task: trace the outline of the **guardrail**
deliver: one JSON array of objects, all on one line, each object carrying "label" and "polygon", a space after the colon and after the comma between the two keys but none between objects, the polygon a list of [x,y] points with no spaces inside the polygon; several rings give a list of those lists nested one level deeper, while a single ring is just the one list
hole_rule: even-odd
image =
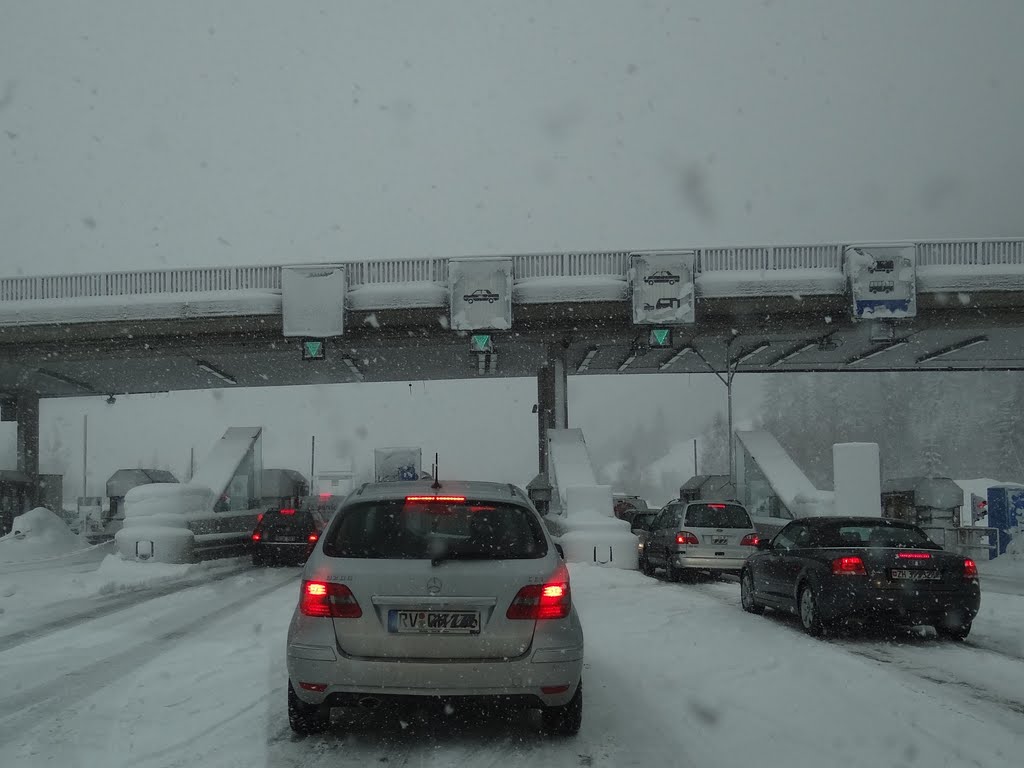
[{"label": "guardrail", "polygon": [[[281,290],[281,266],[210,267],[48,276],[21,276],[0,278],[0,302],[57,300],[161,294],[201,293],[250,290],[273,291]],[[815,270],[842,271],[844,244],[812,244],[803,245],[684,249],[695,254],[696,272]],[[627,277],[631,251],[530,254],[512,256],[516,279],[552,277]],[[1024,265],[1024,239],[996,240],[916,241],[917,266],[967,266]],[[431,258],[346,262],[348,286],[410,282],[448,283],[448,258]]]}]

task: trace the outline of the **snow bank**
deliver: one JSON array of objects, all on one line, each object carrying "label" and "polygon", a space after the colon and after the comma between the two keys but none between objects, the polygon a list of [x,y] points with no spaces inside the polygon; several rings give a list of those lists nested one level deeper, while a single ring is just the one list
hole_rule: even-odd
[{"label": "snow bank", "polygon": [[101,563],[98,569],[83,579],[88,591],[94,594],[107,594],[144,588],[183,578],[199,568],[199,564],[144,563],[126,560],[119,555],[108,555]]},{"label": "snow bank", "polygon": [[1024,265],[1016,264],[1002,265],[933,265],[917,267],[917,286],[920,293],[1006,291],[1024,291]]},{"label": "snow bank", "polygon": [[22,563],[59,557],[81,550],[89,549],[89,542],[73,533],[62,519],[48,509],[37,507],[14,518],[12,532],[0,539],[0,563]]}]

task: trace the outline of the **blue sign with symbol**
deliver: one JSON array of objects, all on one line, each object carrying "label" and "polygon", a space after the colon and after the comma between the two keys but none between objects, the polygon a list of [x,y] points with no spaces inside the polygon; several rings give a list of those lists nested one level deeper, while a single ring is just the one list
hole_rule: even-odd
[{"label": "blue sign with symbol", "polygon": [[415,466],[403,466],[399,468],[399,479],[403,481],[413,481],[418,479],[418,475]]}]

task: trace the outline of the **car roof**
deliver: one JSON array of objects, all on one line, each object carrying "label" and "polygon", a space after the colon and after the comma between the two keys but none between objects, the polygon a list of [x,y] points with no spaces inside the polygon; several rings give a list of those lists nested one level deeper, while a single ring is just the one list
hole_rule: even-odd
[{"label": "car roof", "polygon": [[364,484],[349,497],[348,502],[375,500],[390,500],[403,499],[409,495],[449,495],[464,496],[473,500],[502,501],[513,501],[530,505],[529,498],[523,490],[512,484],[480,481],[446,480],[440,483],[440,488],[435,488],[433,479],[414,481],[399,481]]},{"label": "car roof", "polygon": [[918,527],[914,522],[877,517],[865,516],[816,516],[800,518],[798,522],[814,525],[890,525],[904,527]]},{"label": "car roof", "polygon": [[[745,506],[738,501],[734,500],[710,499],[696,499],[684,502],[687,506],[694,504],[727,504],[733,506],[738,506],[745,509]],[[678,499],[673,503],[681,503]]]}]

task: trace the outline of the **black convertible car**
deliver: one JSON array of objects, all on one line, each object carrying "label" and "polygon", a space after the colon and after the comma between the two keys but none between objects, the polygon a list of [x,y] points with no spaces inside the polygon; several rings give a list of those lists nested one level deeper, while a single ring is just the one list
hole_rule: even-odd
[{"label": "black convertible car", "polygon": [[762,539],[741,572],[741,602],[745,611],[761,614],[766,607],[796,613],[807,633],[818,637],[845,621],[933,625],[940,636],[958,640],[966,638],[980,606],[980,586],[976,564],[970,559],[943,550],[918,527],[903,522],[867,517],[818,517],[792,521],[771,540]]}]

